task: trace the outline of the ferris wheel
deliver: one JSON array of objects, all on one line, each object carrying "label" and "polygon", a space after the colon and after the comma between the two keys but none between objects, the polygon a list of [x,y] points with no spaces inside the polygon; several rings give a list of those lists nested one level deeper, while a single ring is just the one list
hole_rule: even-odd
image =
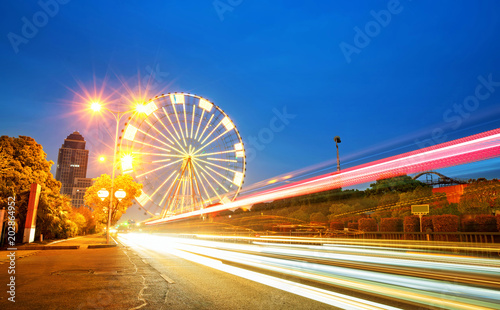
[{"label": "ferris wheel", "polygon": [[140,113],[135,113],[126,124],[120,145],[122,154],[127,154],[122,161],[122,173],[132,174],[136,181],[143,184],[143,193],[135,199],[148,214],[164,218],[178,214],[201,209],[213,204],[230,202],[236,198],[243,184],[245,173],[245,151],[240,135],[231,119],[216,105],[202,97],[185,93],[172,93],[156,97],[143,105]]}]

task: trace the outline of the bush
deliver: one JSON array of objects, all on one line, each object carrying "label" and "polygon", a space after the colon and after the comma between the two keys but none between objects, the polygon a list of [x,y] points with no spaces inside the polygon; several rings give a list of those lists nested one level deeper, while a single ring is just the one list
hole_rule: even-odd
[{"label": "bush", "polygon": [[459,229],[459,217],[455,215],[435,215],[437,216],[433,216],[432,223],[433,223],[434,231],[437,232],[457,232]]},{"label": "bush", "polygon": [[330,229],[333,230],[344,230],[344,224],[341,222],[330,222]]},{"label": "bush", "polygon": [[361,230],[367,232],[376,232],[377,230],[377,224],[375,220],[376,219],[370,218],[361,218],[363,219],[359,219],[358,224],[359,230]]},{"label": "bush", "polygon": [[475,218],[475,231],[480,232],[495,232],[498,230],[496,226],[497,226],[497,221],[494,215],[477,215]]},{"label": "bush", "polygon": [[434,227],[432,218],[434,217],[432,216],[423,216],[422,219],[422,232],[427,232],[428,230],[433,231],[434,231]]},{"label": "bush", "polygon": [[464,232],[475,232],[476,230],[476,224],[474,220],[475,219],[468,218],[467,219],[463,219],[461,225],[461,231]]},{"label": "bush", "polygon": [[347,227],[350,229],[356,229],[357,231],[358,227],[358,223],[354,222],[350,222]]},{"label": "bush", "polygon": [[385,232],[401,232],[403,227],[401,218],[382,218],[380,224],[380,231]]},{"label": "bush", "polygon": [[405,216],[404,219],[404,232],[420,232],[420,221],[419,216],[413,215],[411,216]]}]

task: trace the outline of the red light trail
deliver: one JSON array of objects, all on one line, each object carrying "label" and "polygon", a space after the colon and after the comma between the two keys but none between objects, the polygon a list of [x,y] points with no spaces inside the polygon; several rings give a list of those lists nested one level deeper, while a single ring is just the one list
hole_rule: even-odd
[{"label": "red light trail", "polygon": [[330,173],[289,184],[261,192],[242,197],[232,202],[215,206],[162,219],[158,219],[145,223],[149,225],[158,224],[198,215],[246,206],[250,206],[257,203],[276,200],[309,194],[368,182],[372,181],[425,171],[444,168],[493,158],[500,156],[500,128],[440,144],[356,166],[334,173]]}]

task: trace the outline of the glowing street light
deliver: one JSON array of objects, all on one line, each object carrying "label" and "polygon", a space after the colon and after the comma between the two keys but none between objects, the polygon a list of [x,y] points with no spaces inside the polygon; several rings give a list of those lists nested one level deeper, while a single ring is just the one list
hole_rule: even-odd
[{"label": "glowing street light", "polygon": [[100,156],[99,159],[100,162],[104,162],[105,161],[105,157],[104,156]]},{"label": "glowing street light", "polygon": [[143,104],[137,104],[136,109],[137,112],[141,113],[145,113],[146,111],[146,106]]},{"label": "glowing street light", "polygon": [[104,188],[103,188],[97,192],[98,197],[103,201],[109,196],[109,191],[108,191]]},{"label": "glowing street light", "polygon": [[132,171],[133,169],[133,156],[130,154],[124,154],[121,158],[121,169],[123,173],[127,173]]},{"label": "glowing street light", "polygon": [[122,189],[117,190],[114,194],[115,198],[116,198],[120,201],[124,198],[126,197],[126,192]]},{"label": "glowing street light", "polygon": [[96,112],[99,112],[101,109],[101,104],[97,102],[93,102],[91,105],[91,109]]}]

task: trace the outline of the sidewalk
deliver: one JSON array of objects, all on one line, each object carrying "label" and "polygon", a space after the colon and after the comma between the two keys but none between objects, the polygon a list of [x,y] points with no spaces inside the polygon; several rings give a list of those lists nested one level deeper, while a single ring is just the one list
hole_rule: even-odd
[{"label": "sidewalk", "polygon": [[9,274],[10,260],[7,256],[11,251],[0,251],[1,258],[0,271],[0,285],[9,288],[11,282],[10,277],[15,275],[15,304],[7,299],[11,296],[7,290],[1,290],[0,295],[0,309],[161,309],[165,306],[164,297],[169,285],[154,268],[142,261],[139,256],[120,245],[111,247],[99,248],[106,245],[105,236],[92,235],[55,242],[44,246],[43,250],[38,250],[39,245],[20,246],[16,252],[15,260],[15,274]]}]

